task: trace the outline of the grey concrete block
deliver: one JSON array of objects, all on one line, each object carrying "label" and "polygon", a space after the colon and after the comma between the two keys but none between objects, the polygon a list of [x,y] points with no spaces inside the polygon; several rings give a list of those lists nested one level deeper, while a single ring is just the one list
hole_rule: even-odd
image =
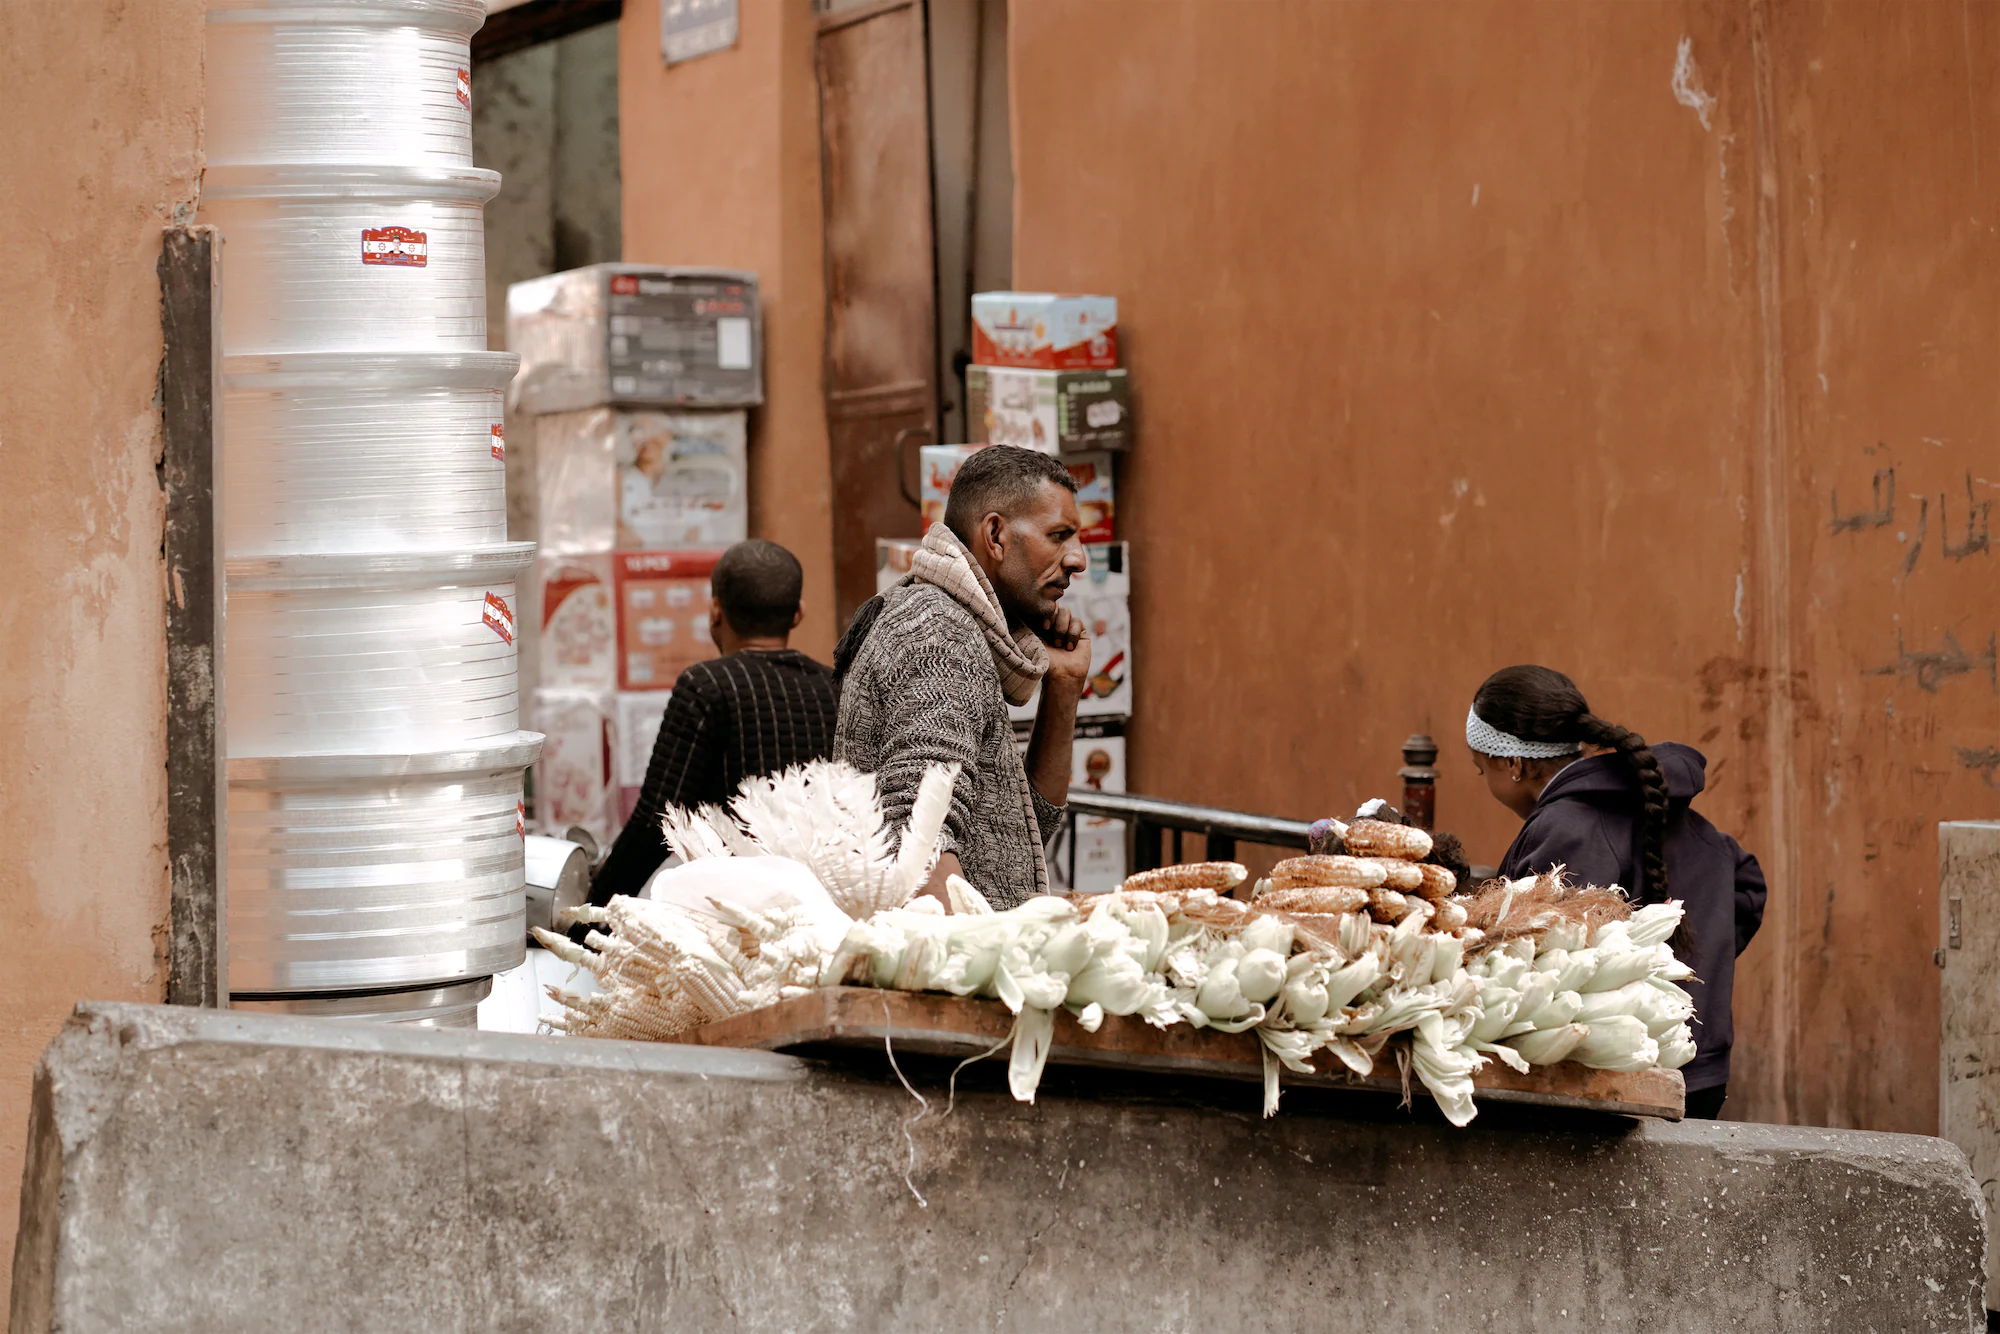
[{"label": "grey concrete block", "polygon": [[563,1039],[420,1031],[128,1005],[85,1004],[49,1050],[38,1077],[13,1298],[14,1332],[166,1331],[1167,1330],[1305,1329],[1966,1330],[1981,1328],[1982,1201],[1956,1148],[1933,1138],[1721,1123],[1658,1124],[1491,1110],[1465,1131],[1368,1102],[1291,1092],[1279,1118],[1259,1119],[1254,1088],[1200,1092],[1059,1076],[1032,1107],[989,1086],[961,1094],[949,1117],[934,1085],[927,1116],[895,1082],[769,1054]]}]

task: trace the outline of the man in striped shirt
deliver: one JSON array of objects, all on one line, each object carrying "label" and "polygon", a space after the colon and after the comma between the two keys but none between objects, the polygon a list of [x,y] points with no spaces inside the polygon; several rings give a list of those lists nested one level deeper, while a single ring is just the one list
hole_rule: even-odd
[{"label": "man in striped shirt", "polygon": [[790,551],[770,541],[750,540],[733,545],[719,560],[711,580],[710,628],[722,656],[687,667],[676,682],[657,737],[638,804],[592,883],[590,903],[601,905],[615,895],[636,895],[668,856],[660,821],[667,807],[727,803],[744,779],[831,756],[839,694],[830,668],[788,647],[789,634],[801,619],[802,569]]}]

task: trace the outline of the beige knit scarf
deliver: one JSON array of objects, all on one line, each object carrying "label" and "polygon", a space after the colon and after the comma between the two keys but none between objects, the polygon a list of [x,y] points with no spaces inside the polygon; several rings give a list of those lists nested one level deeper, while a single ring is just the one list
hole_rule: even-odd
[{"label": "beige knit scarf", "polygon": [[[1010,704],[1023,705],[1031,698],[1050,665],[1046,647],[1031,629],[1010,632],[990,582],[957,538],[943,523],[934,523],[926,533],[921,549],[911,558],[912,579],[940,587],[971,612],[981,625],[998,672],[1004,697]],[[1012,745],[1005,746],[1003,761],[1015,774],[1032,855],[1037,896],[1050,893],[1049,872],[1038,835],[1039,823],[1026,769]]]},{"label": "beige knit scarf", "polygon": [[974,615],[981,625],[1000,678],[1003,694],[1011,705],[1027,704],[1050,666],[1046,646],[1031,629],[1010,630],[990,581],[953,532],[942,523],[933,523],[924,536],[921,549],[912,557],[911,570],[915,580],[942,588]]}]

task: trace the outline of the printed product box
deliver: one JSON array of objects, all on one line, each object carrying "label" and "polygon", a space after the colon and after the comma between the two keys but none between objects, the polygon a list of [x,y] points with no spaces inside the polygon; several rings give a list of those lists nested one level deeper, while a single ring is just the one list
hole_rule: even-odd
[{"label": "printed product box", "polygon": [[933,445],[920,448],[920,510],[925,527],[943,520],[951,483],[960,465],[983,445]]},{"label": "printed product box", "polygon": [[622,548],[652,550],[724,547],[747,538],[747,413],[738,411],[718,413],[621,412],[616,444],[619,488],[618,545]]},{"label": "printed product box", "polygon": [[669,690],[685,667],[716,655],[709,628],[710,579],[721,552],[713,551],[619,552],[613,558],[618,626],[618,688],[627,691]]},{"label": "printed product box", "polygon": [[[1047,849],[1047,861],[1052,889],[1098,894],[1118,888],[1127,874],[1126,822],[1078,812]],[[1126,742],[1123,722],[1078,723],[1072,749],[1071,795],[1093,792],[1127,792]],[[1017,740],[1024,757],[1028,742],[1025,734]]]},{"label": "printed product box", "polygon": [[910,572],[912,558],[922,545],[919,539],[906,539],[877,538],[876,543],[876,590],[878,594],[888,591]]},{"label": "printed product box", "polygon": [[761,318],[755,274],[737,271],[616,264],[601,264],[510,285],[507,302],[507,346],[523,358],[509,395],[523,413],[542,414],[606,405],[642,407],[740,407],[761,404]]},{"label": "printed product box", "polygon": [[1106,451],[1064,457],[1063,462],[1077,484],[1076,501],[1082,525],[1081,540],[1087,545],[1109,544],[1115,541],[1114,456]]},{"label": "printed product box", "polygon": [[616,698],[617,747],[613,763],[613,777],[618,790],[620,824],[630,819],[640,797],[665,710],[672,694],[671,690],[619,692]]},{"label": "printed product box", "polygon": [[616,548],[643,550],[721,548],[747,536],[747,415],[742,412],[686,413],[601,408],[533,418],[539,507],[537,539],[544,553],[600,553]]},{"label": "printed product box", "polygon": [[[1087,545],[1115,541],[1114,457],[1106,451],[1064,457],[1062,461],[1078,484],[1077,503],[1082,524],[1081,539]],[[920,507],[925,526],[943,521],[951,483],[963,462],[984,445],[939,445],[920,448]],[[878,576],[882,566],[878,555]]]},{"label": "printed product box", "polygon": [[542,687],[531,696],[532,727],[546,735],[542,752],[534,767],[534,787],[538,832],[559,838],[570,826],[581,826],[607,847],[621,827],[611,764],[617,741],[613,696],[608,692]]},{"label": "printed product box", "polygon": [[1126,370],[1067,371],[1014,369],[973,365],[967,368],[968,434],[974,442],[1005,444],[1051,452],[1128,449],[1132,442],[1130,394]]},{"label": "printed product box", "polygon": [[536,649],[536,686],[612,690],[617,674],[617,641],[610,556],[541,556],[537,562],[540,620]]},{"label": "printed product box", "polygon": [[[1073,579],[1061,605],[1083,618],[1092,640],[1092,673],[1088,688],[1078,707],[1078,718],[1100,719],[1129,717],[1131,709],[1131,629],[1128,543],[1116,542],[1089,547],[1090,565],[1086,573]],[[1025,705],[1010,707],[1010,715],[1017,724],[1032,724],[1039,704],[1039,693]]]},{"label": "printed product box", "polygon": [[1110,369],[1119,365],[1117,338],[1117,303],[1115,297],[1023,292],[986,292],[972,296],[973,340],[972,361],[981,365],[1051,369]]}]

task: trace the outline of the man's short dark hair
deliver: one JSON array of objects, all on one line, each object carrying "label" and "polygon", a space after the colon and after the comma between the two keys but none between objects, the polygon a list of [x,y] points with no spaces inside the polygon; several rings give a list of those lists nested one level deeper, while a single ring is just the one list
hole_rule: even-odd
[{"label": "man's short dark hair", "polygon": [[720,558],[712,574],[711,588],[729,625],[740,635],[764,637],[788,634],[801,605],[803,574],[799,561],[783,546],[766,540],[752,539],[731,545]]},{"label": "man's short dark hair", "polygon": [[971,542],[973,529],[986,514],[996,512],[1011,517],[1034,500],[1044,483],[1053,483],[1073,493],[1078,489],[1075,479],[1057,457],[1030,449],[1001,445],[990,445],[974,452],[959,468],[951,484],[944,522],[963,542]]}]

